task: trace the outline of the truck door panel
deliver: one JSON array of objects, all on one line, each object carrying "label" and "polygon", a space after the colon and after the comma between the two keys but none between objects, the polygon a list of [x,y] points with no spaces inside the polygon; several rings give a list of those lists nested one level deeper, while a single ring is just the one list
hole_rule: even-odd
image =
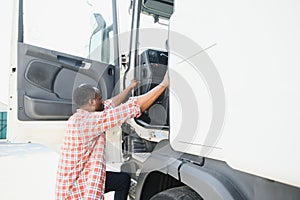
[{"label": "truck door panel", "polygon": [[27,121],[34,120],[62,120],[66,119],[71,115],[75,108],[72,105],[72,93],[74,88],[82,83],[88,83],[99,88],[103,95],[103,98],[110,98],[113,89],[114,79],[113,74],[114,66],[90,60],[53,51],[25,44],[26,43],[19,43],[18,84],[18,119]]}]

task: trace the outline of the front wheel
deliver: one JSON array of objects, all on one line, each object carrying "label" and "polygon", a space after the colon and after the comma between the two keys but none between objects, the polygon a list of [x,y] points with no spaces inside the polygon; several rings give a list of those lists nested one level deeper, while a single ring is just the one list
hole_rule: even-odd
[{"label": "front wheel", "polygon": [[182,186],[180,187],[172,188],[161,192],[153,196],[150,200],[203,200],[200,195],[190,188],[186,186]]}]

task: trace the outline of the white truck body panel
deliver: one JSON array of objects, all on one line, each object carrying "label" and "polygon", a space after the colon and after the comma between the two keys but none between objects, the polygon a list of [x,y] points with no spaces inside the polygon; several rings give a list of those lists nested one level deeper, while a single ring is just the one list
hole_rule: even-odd
[{"label": "white truck body panel", "polygon": [[[178,85],[178,80],[174,79],[172,75],[177,73],[186,79],[198,105],[188,105],[174,94],[170,96],[170,107],[172,119],[170,123],[170,138],[174,149],[178,151],[186,151],[192,154],[209,157],[227,162],[232,168],[299,187],[300,183],[300,158],[297,154],[300,150],[300,146],[298,145],[300,128],[299,122],[300,116],[300,78],[300,61],[299,56],[300,36],[300,3],[296,1],[233,1],[203,1],[192,0],[188,1],[176,1],[170,25],[170,58],[169,62],[171,77],[170,90]],[[218,136],[214,136],[214,142],[207,143],[207,138],[211,137],[207,130],[211,122],[212,112],[216,108],[212,99],[212,91],[202,69],[207,69],[203,66],[191,66],[196,59],[202,60],[210,59],[222,81],[225,97],[225,116],[222,128]],[[178,39],[176,34],[181,34],[193,41],[203,49],[209,48],[201,53],[195,51],[191,45],[190,58],[184,61],[179,60],[180,55],[173,55],[172,51],[182,44]],[[181,111],[194,106],[195,111],[201,114],[195,115],[191,113],[191,117],[199,117],[195,120],[190,120],[185,127],[193,126],[193,122],[199,123],[197,130],[200,136],[194,137],[194,135],[183,129],[178,133],[178,124],[182,122]],[[179,139],[183,138],[194,145],[183,144]]]}]

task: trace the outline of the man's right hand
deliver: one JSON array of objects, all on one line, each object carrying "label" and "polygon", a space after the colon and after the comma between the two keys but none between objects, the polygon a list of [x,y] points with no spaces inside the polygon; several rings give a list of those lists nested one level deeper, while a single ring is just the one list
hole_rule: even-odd
[{"label": "man's right hand", "polygon": [[167,71],[162,82],[158,85],[146,93],[142,95],[138,96],[138,100],[140,105],[141,112],[145,111],[145,110],[151,106],[154,102],[165,90],[168,86],[169,84],[168,71]]},{"label": "man's right hand", "polygon": [[166,87],[168,87],[169,83],[169,75],[168,70],[166,71],[163,81],[159,84]]}]

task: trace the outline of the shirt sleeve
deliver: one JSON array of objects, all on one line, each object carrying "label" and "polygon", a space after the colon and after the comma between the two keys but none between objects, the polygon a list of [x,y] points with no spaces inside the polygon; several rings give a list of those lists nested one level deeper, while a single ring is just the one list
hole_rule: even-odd
[{"label": "shirt sleeve", "polygon": [[107,109],[111,109],[115,107],[112,100],[110,99],[106,100],[104,102],[104,109],[106,110]]},{"label": "shirt sleeve", "polygon": [[[97,125],[98,132],[103,132],[109,129],[122,124],[123,123],[128,119],[135,117],[137,117],[141,115],[140,106],[137,97],[131,97],[127,102],[116,107],[115,108],[111,107],[107,109],[102,112],[95,112],[95,114],[99,116],[97,116],[98,120]],[[111,100],[111,104],[112,106],[112,102]]]}]

